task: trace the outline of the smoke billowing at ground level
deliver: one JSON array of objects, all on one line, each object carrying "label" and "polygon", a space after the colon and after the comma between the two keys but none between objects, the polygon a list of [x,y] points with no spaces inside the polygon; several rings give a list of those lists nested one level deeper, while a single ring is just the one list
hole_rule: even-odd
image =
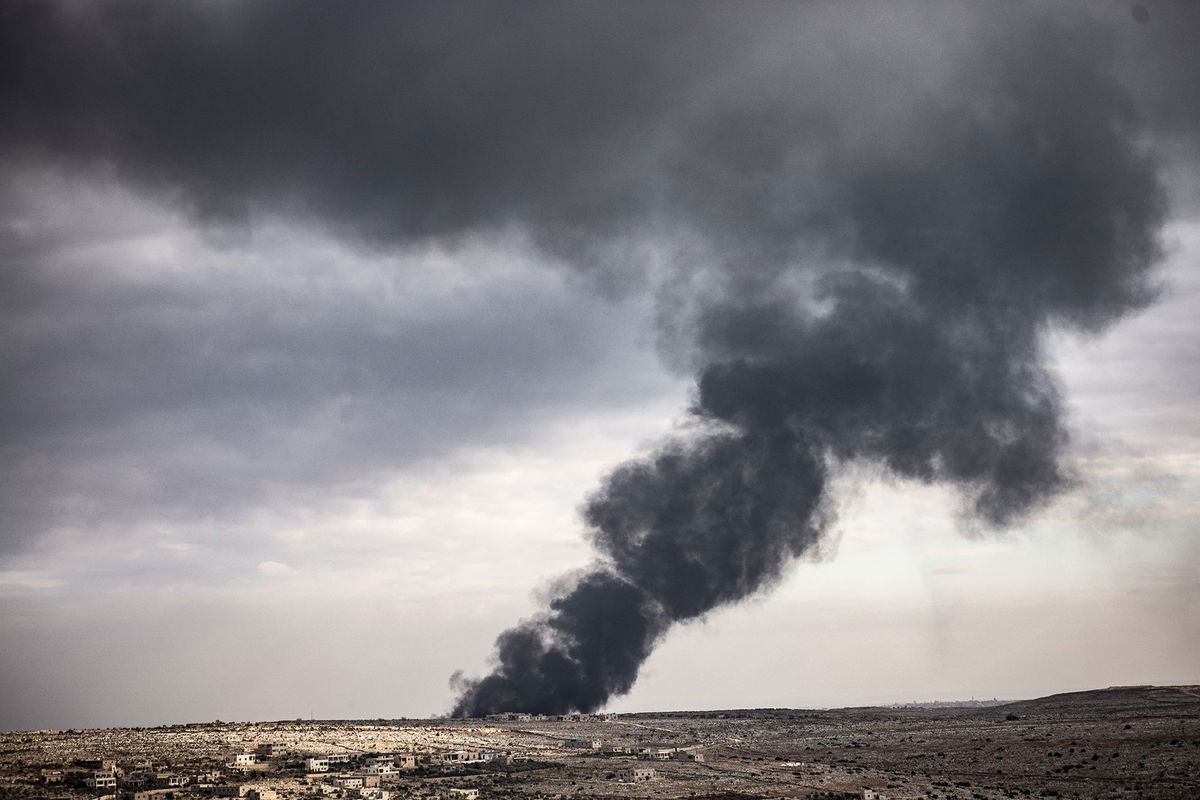
[{"label": "smoke billowing at ground level", "polygon": [[[847,465],[868,464],[895,477],[955,487],[968,523],[1001,528],[1019,523],[1072,482],[1063,398],[1043,352],[1047,333],[1064,328],[1096,333],[1153,300],[1167,206],[1160,162],[1165,152],[1194,153],[1194,93],[1196,12],[1148,3],[1148,19],[1092,3],[798,3],[534,2],[519,4],[361,3],[352,12],[320,3],[164,3],[128,0],[87,5],[31,2],[6,7],[0,32],[0,152],[7,166],[53,164],[64,171],[113,179],[182,210],[205,229],[227,233],[275,216],[307,223],[371,251],[447,247],[511,236],[524,259],[567,269],[587,292],[653,294],[662,358],[696,379],[689,431],[612,472],[581,509],[597,563],[565,581],[544,612],[500,635],[491,675],[463,680],[454,713],[590,710],[631,689],[643,661],[673,626],[772,587],[796,559],[812,552],[831,522],[833,481]],[[85,528],[90,505],[16,469],[0,481],[0,501],[25,523],[5,528],[0,545],[14,551],[65,522]],[[221,485],[222,504],[255,508],[271,481],[250,478]],[[36,300],[47,291],[31,268],[0,275],[7,296]],[[201,519],[211,511],[204,492],[175,491],[170,509],[173,518]],[[287,383],[257,362],[244,378],[248,397]],[[34,390],[12,416],[56,427]],[[340,370],[312,376],[304,389],[380,377]],[[17,453],[30,444],[16,424],[0,432]],[[228,386],[199,386],[224,402]]]}]

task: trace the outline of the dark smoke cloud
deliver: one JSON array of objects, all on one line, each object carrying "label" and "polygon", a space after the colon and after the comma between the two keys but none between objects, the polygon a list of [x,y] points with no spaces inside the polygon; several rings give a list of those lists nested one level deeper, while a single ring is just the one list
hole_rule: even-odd
[{"label": "dark smoke cloud", "polygon": [[110,169],[134,186],[179,204],[207,225],[240,224],[268,214],[293,214],[379,248],[517,229],[541,252],[622,291],[651,282],[658,287],[663,353],[696,372],[695,432],[615,471],[582,509],[599,563],[558,591],[545,613],[499,636],[493,674],[464,683],[454,712],[593,710],[632,686],[640,665],[669,627],[768,588],[819,541],[830,515],[829,480],[843,465],[868,462],[907,479],[950,484],[962,492],[967,516],[991,527],[1015,524],[1070,482],[1061,399],[1043,359],[1041,337],[1055,325],[1096,332],[1151,300],[1166,205],[1150,143],[1176,119],[1137,93],[1145,31],[1127,12],[1096,20],[1085,5],[1010,4],[985,8],[959,4],[687,3],[360,4],[351,10],[322,3],[18,3],[7,10],[0,39],[0,143],[11,161],[53,159],[87,170]]}]

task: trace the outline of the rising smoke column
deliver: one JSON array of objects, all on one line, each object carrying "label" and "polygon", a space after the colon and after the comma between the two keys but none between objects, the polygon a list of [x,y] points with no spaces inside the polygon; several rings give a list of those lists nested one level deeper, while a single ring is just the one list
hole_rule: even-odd
[{"label": "rising smoke column", "polygon": [[[1045,365],[1042,337],[1055,324],[1094,330],[1151,299],[1146,274],[1160,255],[1157,237],[1165,206],[1152,161],[1136,143],[1137,119],[1096,52],[1053,25],[1063,39],[1027,28],[1028,40],[998,40],[983,58],[989,70],[966,101],[932,106],[910,142],[914,149],[852,155],[858,163],[838,165],[845,182],[827,194],[837,221],[814,234],[835,240],[844,266],[822,272],[801,261],[761,267],[764,249],[752,241],[723,254],[723,291],[701,303],[693,327],[697,378],[693,418],[712,433],[670,441],[657,454],[619,466],[581,509],[599,564],[550,602],[548,610],[499,636],[492,674],[473,682],[455,678],[461,690],[453,715],[476,716],[508,710],[548,713],[593,710],[632,687],[641,663],[670,627],[751,595],[777,582],[790,563],[816,546],[829,520],[829,475],[845,464],[868,463],[907,479],[955,486],[963,497],[965,516],[992,527],[1011,526],[1071,482],[1062,457],[1068,439],[1057,384]],[[789,275],[820,271],[807,298],[788,288]],[[808,220],[797,220],[797,236],[814,235]],[[1019,61],[1030,57],[1039,68],[1026,71]]]}]

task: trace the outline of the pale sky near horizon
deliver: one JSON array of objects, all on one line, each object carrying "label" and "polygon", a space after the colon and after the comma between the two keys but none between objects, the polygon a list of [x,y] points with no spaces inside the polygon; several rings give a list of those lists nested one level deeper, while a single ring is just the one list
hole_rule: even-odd
[{"label": "pale sky near horizon", "polygon": [[[775,211],[780,188],[692,123],[716,109],[718,135],[758,142],[866,96],[877,110],[847,118],[906,125],[918,101],[879,93],[892,62],[923,68],[933,97],[959,97],[957,62],[979,34],[971,12],[955,10],[927,27],[911,19],[946,4],[849,13],[812,3],[812,51],[795,70],[817,76],[821,101],[793,115],[769,88],[792,73],[778,61],[790,41],[766,13],[717,36],[718,3],[681,38],[672,26],[683,5],[663,2],[620,54],[646,82],[628,89],[630,129],[650,118],[663,149],[729,191],[728,206],[674,184],[645,207],[697,227],[668,242],[655,226],[615,235],[645,210],[612,211],[652,168],[620,160],[633,177],[600,169],[630,140],[609,117],[551,118],[547,130],[580,138],[570,149],[521,126],[558,95],[513,67],[522,38],[489,40],[489,18],[422,20],[386,67],[400,71],[429,58],[442,66],[418,103],[423,127],[412,133],[403,105],[380,100],[386,69],[355,90],[375,61],[350,59],[347,43],[383,44],[407,22],[370,4],[328,38],[345,62],[248,73],[246,96],[194,97],[197,108],[228,108],[233,134],[266,137],[242,150],[222,129],[179,132],[197,119],[146,88],[158,60],[164,86],[187,95],[187,70],[162,49],[130,45],[122,60],[71,49],[75,23],[15,15],[10,30],[36,43],[0,68],[0,112],[22,122],[0,138],[0,335],[4,390],[0,474],[0,729],[81,728],[224,720],[423,717],[446,713],[455,701],[450,674],[485,675],[497,633],[539,612],[597,560],[579,510],[617,464],[656,452],[665,437],[698,435],[689,415],[705,356],[682,345],[690,318],[671,305],[715,302],[662,264],[678,253],[740,252],[730,215],[768,192]],[[1163,97],[1130,93],[1146,126],[1127,135],[1151,148],[1165,197],[1156,299],[1144,308],[1105,309],[1099,333],[1073,331],[1067,312],[1033,324],[1058,385],[1069,442],[1058,455],[1070,479],[1010,525],[995,530],[968,514],[954,480],[917,483],[866,459],[835,470],[828,497],[837,516],[814,546],[742,600],[672,626],[610,710],[811,707],[975,698],[1020,698],[1121,684],[1200,683],[1200,226],[1194,107],[1179,107],[1197,60],[1173,50],[1135,57],[1139,35],[1187,41],[1199,18],[1153,3],[1143,25],[1116,1],[1093,23],[1117,38],[1111,70],[1134,86],[1156,75]],[[252,45],[279,7],[265,2],[243,20],[232,4],[181,4],[221,18],[211,42],[140,2],[112,2],[102,24],[135,37],[159,24],[194,47],[197,64]],[[377,141],[354,125],[377,116],[384,130],[423,154],[415,201],[354,160]],[[589,91],[628,100],[605,44],[529,56],[575,66]],[[806,139],[780,161],[799,180],[853,171]],[[566,183],[502,174],[490,159],[528,136],[545,161],[504,154],[506,169],[541,164]],[[498,119],[482,94],[456,71],[493,77],[517,110]],[[297,11],[271,58],[327,32]],[[911,157],[898,137],[845,145],[901,162]],[[422,216],[423,203],[450,210],[392,236],[378,225]],[[478,151],[454,138],[463,124],[496,127]],[[43,76],[13,67],[44,53],[60,70]],[[1102,194],[1105,178],[1142,166],[1133,157],[1082,186]],[[579,34],[556,13],[543,23],[549,37]],[[462,63],[441,37],[461,37],[478,63]],[[1102,94],[1081,93],[1085,131]],[[806,221],[831,241],[843,235],[835,222]],[[614,251],[645,271],[609,267]],[[484,197],[464,175],[500,188]],[[1027,3],[1021,13],[1035,20],[1048,4]],[[680,85],[695,93],[663,110]],[[708,50],[714,65],[691,77]]]}]

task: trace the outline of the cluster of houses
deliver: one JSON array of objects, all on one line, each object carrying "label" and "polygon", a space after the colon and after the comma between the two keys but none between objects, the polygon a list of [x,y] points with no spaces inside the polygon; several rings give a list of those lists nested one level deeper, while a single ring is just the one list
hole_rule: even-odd
[{"label": "cluster of houses", "polygon": [[[388,800],[391,794],[386,787],[391,779],[398,778],[405,772],[420,769],[451,769],[459,765],[499,762],[510,763],[529,759],[528,756],[496,751],[453,750],[439,753],[384,753],[368,754],[334,753],[310,756],[304,759],[303,771],[311,786],[311,795],[335,795],[363,800]],[[456,800],[471,800],[478,795],[477,790],[448,788],[443,793]],[[260,750],[252,754],[236,754],[234,759],[245,755],[260,756]]]},{"label": "cluster of houses", "polygon": [[[231,798],[235,800],[318,800],[341,798],[348,800],[394,800],[394,792],[404,773],[417,770],[454,770],[463,765],[530,760],[530,756],[496,751],[460,749],[442,752],[352,753],[341,752],[306,756],[282,752],[276,744],[260,744],[252,750],[228,754],[223,761],[224,769],[212,769],[212,761],[169,769],[163,763],[140,762],[123,765],[114,760],[78,760],[68,767],[41,770],[41,780],[47,784],[83,785],[96,791],[98,800],[183,800],[187,798]],[[575,737],[559,741],[564,749],[587,750],[599,756],[635,757],[638,761],[627,760],[605,777],[622,783],[635,784],[657,780],[658,771],[645,761],[705,761],[703,746],[660,743],[607,743],[595,738]],[[479,789],[439,785],[437,795],[445,800],[478,800]],[[884,800],[879,791],[864,787],[858,796],[863,800]]]},{"label": "cluster of houses", "polygon": [[[148,800],[159,793],[190,786],[212,786],[223,777],[221,770],[201,769],[186,771],[167,770],[163,765],[150,762],[143,762],[123,767],[114,760],[79,760],[69,767],[40,770],[40,779],[43,784],[81,784],[89,789],[110,790],[125,789],[127,794],[139,800]],[[268,798],[251,798],[248,800],[271,800]]]},{"label": "cluster of houses", "polygon": [[484,718],[489,721],[563,721],[572,722],[605,721],[612,720],[618,716],[614,713],[577,713],[558,715],[546,715],[516,712],[503,712],[488,715]]},{"label": "cluster of houses", "polygon": [[[368,800],[389,800],[391,792],[384,788],[389,778],[417,768],[450,769],[457,765],[485,763],[500,760],[509,763],[529,758],[511,753],[460,750],[419,755],[412,753],[359,754],[339,753],[311,756],[301,762],[284,760],[286,754],[275,744],[262,744],[251,750],[229,754],[223,759],[224,769],[198,768],[168,770],[165,765],[146,762],[123,766],[114,760],[80,760],[67,767],[40,770],[41,783],[83,786],[97,791],[98,800],[174,800],[180,790],[213,797],[243,800],[279,800],[279,792],[267,785],[266,777],[304,779],[303,795],[319,797],[330,796]],[[474,789],[457,791],[447,788],[445,793],[456,800],[470,800],[478,794]]]},{"label": "cluster of houses", "polygon": [[[350,753],[343,752],[304,756],[283,752],[278,745],[267,743],[248,750],[228,754],[223,761],[223,769],[212,769],[212,762],[168,770],[167,765],[142,762],[123,766],[112,760],[80,760],[69,767],[41,770],[43,783],[68,783],[96,790],[100,800],[176,800],[178,791],[239,800],[280,800],[276,786],[287,786],[284,800],[295,796],[354,798],[358,800],[390,800],[395,781],[407,772],[417,770],[454,770],[461,766],[530,761],[529,755],[497,751],[460,749],[442,752]],[[704,752],[699,745],[605,743],[595,738],[576,737],[560,740],[564,749],[587,750],[602,756],[632,756],[642,760],[663,760],[704,761]],[[632,784],[656,779],[656,770],[647,766],[627,763],[609,777]],[[442,793],[453,800],[473,800],[477,790],[446,787]]]},{"label": "cluster of houses", "polygon": [[703,747],[699,745],[682,746],[666,744],[632,744],[606,743],[597,748],[605,755],[633,755],[640,759],[647,760],[705,762],[705,757]]}]

